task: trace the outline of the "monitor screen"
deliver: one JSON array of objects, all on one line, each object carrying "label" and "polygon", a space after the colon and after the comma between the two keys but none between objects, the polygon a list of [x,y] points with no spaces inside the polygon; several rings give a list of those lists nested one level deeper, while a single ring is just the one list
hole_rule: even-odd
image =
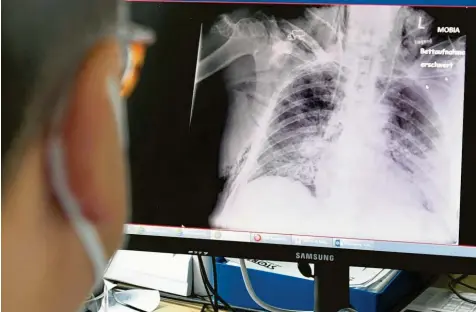
[{"label": "monitor screen", "polygon": [[135,89],[128,100],[133,221],[125,227],[128,234],[222,242],[224,252],[235,243],[271,244],[476,258],[476,236],[472,230],[476,214],[471,197],[473,169],[471,140],[476,134],[473,126],[476,72],[476,9],[465,7],[428,7],[385,5],[178,3],[132,2],[132,20],[152,28],[156,33],[156,43],[147,49]]}]

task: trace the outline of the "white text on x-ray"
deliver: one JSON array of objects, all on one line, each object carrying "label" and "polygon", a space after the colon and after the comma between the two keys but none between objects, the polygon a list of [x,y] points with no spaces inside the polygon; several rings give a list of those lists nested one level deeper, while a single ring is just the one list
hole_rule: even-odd
[{"label": "white text on x-ray", "polygon": [[437,32],[440,33],[449,33],[453,34],[458,33],[459,35],[460,31],[459,27],[437,27]]}]

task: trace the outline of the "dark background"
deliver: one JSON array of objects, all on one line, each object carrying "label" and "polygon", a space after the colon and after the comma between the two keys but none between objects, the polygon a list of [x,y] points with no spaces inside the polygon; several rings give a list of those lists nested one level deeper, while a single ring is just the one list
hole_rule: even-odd
[{"label": "dark background", "polygon": [[[292,19],[301,16],[307,6],[289,5],[256,5],[173,3],[145,3],[131,2],[133,21],[154,28],[157,38],[156,43],[148,49],[145,63],[138,86],[128,102],[130,134],[130,153],[132,188],[133,223],[196,227],[208,227],[208,217],[213,210],[218,196],[224,184],[218,173],[220,143],[226,120],[228,99],[221,73],[217,73],[200,84],[197,89],[192,124],[189,125],[201,22],[205,34],[220,14],[246,7],[248,11],[258,11],[281,18]],[[476,235],[472,230],[476,214],[470,185],[476,186],[475,149],[470,139],[476,135],[476,123],[470,121],[476,118],[476,109],[467,103],[476,103],[475,91],[471,89],[471,83],[476,81],[476,29],[474,9],[452,8],[424,8],[436,21],[435,26],[459,26],[467,35],[467,78],[466,83],[463,164],[463,174],[460,241],[462,245],[476,245]]]}]

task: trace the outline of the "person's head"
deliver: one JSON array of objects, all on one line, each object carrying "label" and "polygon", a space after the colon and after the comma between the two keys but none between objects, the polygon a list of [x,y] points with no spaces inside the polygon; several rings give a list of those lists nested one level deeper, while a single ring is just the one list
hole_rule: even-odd
[{"label": "person's head", "polygon": [[83,217],[95,230],[105,250],[105,258],[110,257],[121,244],[128,203],[127,174],[125,155],[117,125],[117,108],[123,63],[123,55],[117,30],[121,23],[120,4],[117,0],[28,0],[20,1],[2,1],[2,77],[2,311],[76,311],[91,289],[94,279],[93,266],[72,224],[66,214],[52,181],[51,159],[49,159],[48,143],[53,133],[60,139],[64,156],[62,168],[66,178],[65,184],[78,203]]}]

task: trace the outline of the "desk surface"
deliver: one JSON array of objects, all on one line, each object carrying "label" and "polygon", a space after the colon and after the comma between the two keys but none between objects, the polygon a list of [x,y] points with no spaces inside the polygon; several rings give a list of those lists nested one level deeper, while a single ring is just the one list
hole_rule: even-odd
[{"label": "desk surface", "polygon": [[201,310],[202,306],[201,304],[197,304],[182,302],[176,302],[161,300],[161,302],[159,306],[155,312],[198,312]]},{"label": "desk surface", "polygon": [[[158,309],[154,312],[199,312],[203,306],[200,304],[195,304],[183,302],[164,300],[162,300]],[[434,284],[435,287],[443,288],[447,288],[448,278],[446,275],[442,275]],[[471,276],[464,281],[471,285],[476,285],[476,276]],[[456,288],[461,291],[465,292],[469,292],[471,290],[457,286]]]}]

